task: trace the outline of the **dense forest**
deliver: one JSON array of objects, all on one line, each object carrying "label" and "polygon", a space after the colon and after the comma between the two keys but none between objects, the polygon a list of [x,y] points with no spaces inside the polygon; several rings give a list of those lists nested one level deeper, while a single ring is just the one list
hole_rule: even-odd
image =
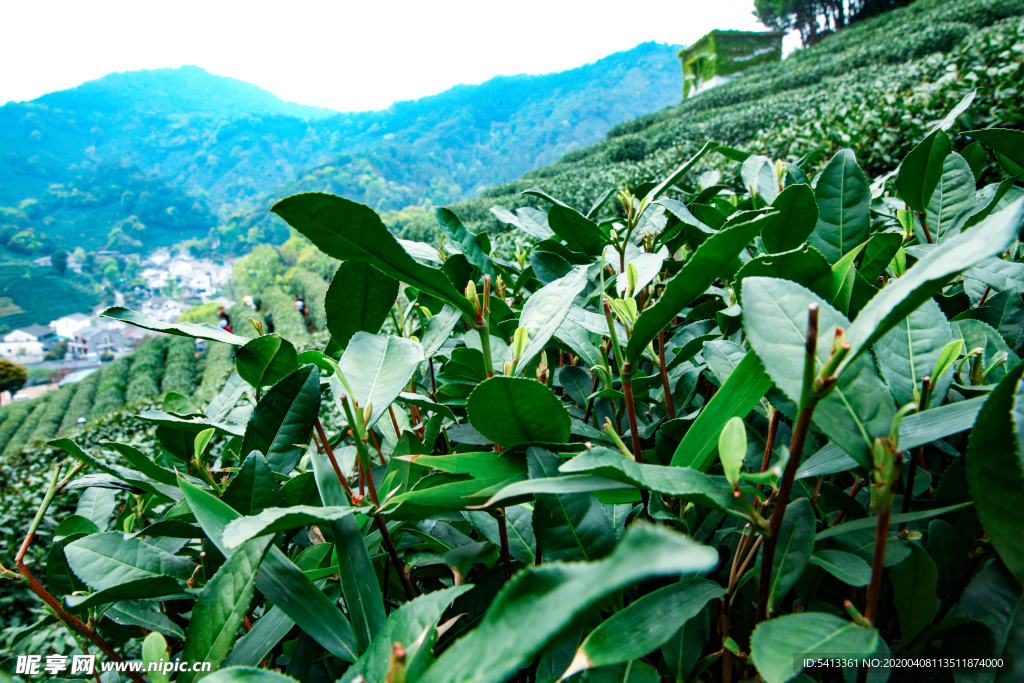
[{"label": "dense forest", "polygon": [[[0,108],[0,228],[34,237],[35,251],[112,246],[152,248],[186,240],[204,240],[200,248],[214,254],[239,254],[260,243],[280,243],[289,236],[286,226],[268,219],[271,202],[289,192],[314,189],[343,192],[384,211],[414,210],[471,196],[481,188],[515,178],[530,169],[555,161],[564,153],[601,139],[611,126],[679,101],[681,77],[670,46],[647,43],[576,69],[540,76],[499,76],[480,85],[456,87],[434,96],[395,104],[378,112],[340,113],[286,103],[250,84],[210,74],[197,67],[113,74],[66,91]],[[112,234],[116,227],[133,216],[140,227]]]}]

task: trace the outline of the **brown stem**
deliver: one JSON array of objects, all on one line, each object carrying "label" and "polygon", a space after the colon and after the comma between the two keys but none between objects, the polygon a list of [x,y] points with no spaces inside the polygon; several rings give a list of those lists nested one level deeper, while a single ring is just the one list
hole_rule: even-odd
[{"label": "brown stem", "polygon": [[381,533],[382,543],[391,559],[399,576],[406,594],[408,600],[414,600],[418,593],[408,573],[405,565],[398,555],[393,541],[382,515],[378,514],[374,516],[379,530]]},{"label": "brown stem", "polygon": [[[68,478],[61,482],[57,481],[61,468],[58,464],[40,509],[20,547],[15,559],[15,566],[28,583],[28,587],[53,610],[64,623],[71,626],[95,645],[110,659],[116,662],[124,661],[104,639],[78,618],[66,611],[62,603],[46,590],[30,572],[24,561],[25,556],[34,538],[38,525],[57,492],[63,489],[69,481],[71,476],[81,468],[77,467],[70,473]],[[135,672],[125,671],[135,683],[145,683],[144,679]]]},{"label": "brown stem", "polygon": [[979,302],[978,306],[979,308],[984,305],[991,291],[991,287],[987,286]]},{"label": "brown stem", "polygon": [[665,345],[664,330],[659,332],[658,339],[659,351],[660,371],[663,388],[665,395],[666,409],[669,419],[675,419],[676,415],[673,402],[668,378],[665,353]]},{"label": "brown stem", "polygon": [[428,363],[429,371],[431,382],[431,399],[436,401],[436,390],[437,392],[436,382],[433,364],[433,356],[431,355],[428,359]]},{"label": "brown stem", "polygon": [[599,385],[599,377],[595,375],[592,388],[591,396],[588,401],[583,419],[583,424],[588,424],[592,412],[594,401],[593,394],[596,392]]},{"label": "brown stem", "polygon": [[[636,416],[632,383],[631,379],[623,379],[622,383],[627,413],[628,422],[631,434],[631,441],[632,451],[636,462],[643,464],[640,440],[638,432],[638,424]],[[625,372],[631,372],[631,364],[627,363],[624,366],[624,376],[628,376]]]},{"label": "brown stem", "polygon": [[[858,478],[851,487],[848,495],[851,498],[855,498],[866,481],[862,478]],[[830,527],[834,526],[840,522],[844,515],[844,510],[840,510],[835,519],[829,526]]]},{"label": "brown stem", "polygon": [[928,227],[925,215],[923,213],[919,213],[918,216],[920,218],[922,227],[927,241],[929,244],[934,243]]},{"label": "brown stem", "polygon": [[401,431],[398,425],[396,417],[393,408],[393,406],[389,405],[388,409],[394,429],[396,434],[396,438],[401,439]]},{"label": "brown stem", "polygon": [[813,304],[809,306],[805,348],[804,377],[798,419],[793,429],[790,446],[790,456],[780,481],[777,496],[769,523],[769,534],[763,544],[761,568],[756,616],[756,623],[766,620],[768,616],[769,592],[778,537],[802,454],[804,445],[817,399],[814,390],[814,385],[818,324],[818,307]]},{"label": "brown stem", "polygon": [[[772,410],[766,441],[766,444],[760,472],[763,473],[767,471],[769,466],[780,419],[781,413],[777,410]],[[763,484],[758,484],[758,489],[763,491]]]},{"label": "brown stem", "polygon": [[507,531],[507,523],[504,508],[499,508],[493,513],[497,520],[501,547],[501,555],[505,572],[506,581],[510,580],[512,575],[511,561]]},{"label": "brown stem", "polygon": [[317,417],[314,424],[319,440],[313,439],[321,453],[325,452],[335,472],[338,479],[350,500],[353,498],[353,493],[348,483],[346,478],[342,472],[327,438],[319,418]]},{"label": "brown stem", "polygon": [[884,511],[879,513],[876,527],[875,544],[873,555],[871,581],[868,588],[866,609],[863,616],[872,624],[876,617],[884,567],[884,557],[890,524],[891,506]]},{"label": "brown stem", "polygon": [[374,431],[371,429],[368,433],[372,440],[376,451],[377,452],[382,464],[388,464],[384,457],[381,449],[380,442],[377,437]]}]

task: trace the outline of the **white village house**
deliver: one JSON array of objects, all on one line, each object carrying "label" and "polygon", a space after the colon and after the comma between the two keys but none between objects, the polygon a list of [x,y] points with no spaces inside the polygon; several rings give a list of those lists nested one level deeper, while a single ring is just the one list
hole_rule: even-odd
[{"label": "white village house", "polygon": [[161,296],[156,296],[145,300],[141,303],[140,312],[145,315],[166,322],[175,322],[178,318],[188,307],[185,303],[177,301]]},{"label": "white village house", "polygon": [[90,316],[80,313],[75,313],[55,319],[49,323],[49,327],[53,330],[57,337],[65,339],[72,339],[79,330],[88,327],[92,324]]},{"label": "white village house", "polygon": [[35,324],[22,328],[17,328],[3,337],[3,343],[0,343],[0,356],[21,364],[41,362],[45,353],[55,339],[54,331],[46,326]]},{"label": "white village house", "polygon": [[124,338],[120,331],[113,329],[106,329],[94,326],[88,326],[76,332],[74,338],[69,341],[68,348],[68,355],[72,358],[80,359],[97,357],[107,354],[113,354],[122,349],[125,344]]}]

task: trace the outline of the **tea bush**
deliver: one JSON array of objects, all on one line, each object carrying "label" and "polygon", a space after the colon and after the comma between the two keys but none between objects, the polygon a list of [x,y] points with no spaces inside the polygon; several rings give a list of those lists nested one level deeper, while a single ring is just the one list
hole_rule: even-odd
[{"label": "tea bush", "polygon": [[131,367],[131,356],[126,356],[115,360],[101,370],[92,406],[90,410],[90,418],[95,419],[121,407],[125,402],[125,392]]},{"label": "tea bush", "polygon": [[292,293],[296,296],[302,297],[308,306],[311,322],[317,330],[325,330],[326,320],[326,313],[324,303],[327,287],[327,282],[317,274],[309,271],[296,271],[290,278]]},{"label": "tea bush", "polygon": [[74,396],[76,387],[72,384],[59,389],[47,398],[47,406],[30,438],[29,442],[44,441],[56,435],[61,426],[64,417]]},{"label": "tea bush", "polygon": [[102,369],[97,369],[86,376],[73,385],[74,395],[63,417],[58,433],[66,434],[77,427],[79,419],[88,419],[98,383],[102,373]]},{"label": "tea bush", "polygon": [[0,456],[8,457],[20,451],[20,449],[28,443],[48,408],[48,401],[51,396],[46,394],[34,401],[32,409],[25,417],[4,447]]},{"label": "tea bush", "polygon": [[167,355],[166,366],[161,385],[162,393],[173,392],[188,395],[195,391],[197,383],[196,371],[195,344],[191,339],[181,338],[171,338],[167,344]]},{"label": "tea bush", "polygon": [[[498,214],[519,235],[514,260],[499,259],[488,235],[469,230],[452,210],[435,213],[446,248],[399,242],[371,208],[325,193],[298,194],[276,203],[273,212],[340,264],[324,298],[329,343],[313,348],[284,291],[263,294],[276,332],[233,324],[234,333],[209,325],[178,323],[171,332],[210,343],[203,386],[217,352],[218,373],[235,368],[216,395],[141,406],[128,432],[125,414],[100,419],[77,438],[51,441],[89,473],[56,467],[15,504],[31,500],[40,514],[20,515],[30,541],[24,564],[3,574],[18,592],[7,648],[57,650],[56,623],[108,656],[212,662],[211,682],[304,680],[458,682],[590,680],[840,680],[834,669],[799,669],[819,656],[949,658],[956,680],[1017,680],[1024,674],[1018,657],[1024,556],[1024,470],[1017,421],[1024,400],[1022,248],[1024,133],[1003,127],[952,133],[975,114],[967,97],[888,169],[866,172],[849,147],[821,159],[761,156],[709,142],[670,174],[591,208],[537,190],[526,197],[532,210]],[[851,665],[842,679],[887,680],[892,671]],[[112,309],[106,315],[148,329],[163,325],[131,311]],[[731,160],[714,183],[700,173],[711,154]],[[24,611],[43,598],[55,616],[32,623]],[[3,566],[10,569],[17,537],[5,538]],[[21,454],[46,463],[52,450]]]},{"label": "tea bush", "polygon": [[131,369],[125,394],[125,402],[130,405],[160,394],[160,383],[164,373],[166,356],[166,343],[164,338],[158,337],[144,341],[132,355]]}]

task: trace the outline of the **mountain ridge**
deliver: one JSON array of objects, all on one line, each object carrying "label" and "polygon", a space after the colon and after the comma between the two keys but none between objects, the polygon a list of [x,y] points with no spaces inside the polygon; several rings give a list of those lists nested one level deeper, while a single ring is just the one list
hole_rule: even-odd
[{"label": "mountain ridge", "polygon": [[[613,125],[679,102],[682,82],[674,45],[645,43],[583,66],[554,74],[499,76],[478,85],[460,85],[437,94],[370,112],[342,112],[306,119],[278,112],[288,103],[255,86],[194,67],[116,74],[25,103],[10,103],[0,108],[0,208],[0,229],[46,231],[54,248],[111,246],[110,241],[145,248],[206,236],[213,227],[225,228],[211,240],[234,250],[287,237],[287,229],[266,211],[283,189],[336,191],[385,211],[424,207],[473,196],[480,188],[514,179],[530,169],[551,163],[568,151],[600,140]],[[199,105],[173,95],[193,79],[198,97],[218,83],[230,91]],[[133,234],[110,235],[117,223],[133,217],[160,230],[135,229]],[[133,201],[146,196],[149,219],[133,212]],[[139,185],[147,177],[161,187],[150,192]],[[113,187],[96,185],[96,178],[115,178]]]}]

